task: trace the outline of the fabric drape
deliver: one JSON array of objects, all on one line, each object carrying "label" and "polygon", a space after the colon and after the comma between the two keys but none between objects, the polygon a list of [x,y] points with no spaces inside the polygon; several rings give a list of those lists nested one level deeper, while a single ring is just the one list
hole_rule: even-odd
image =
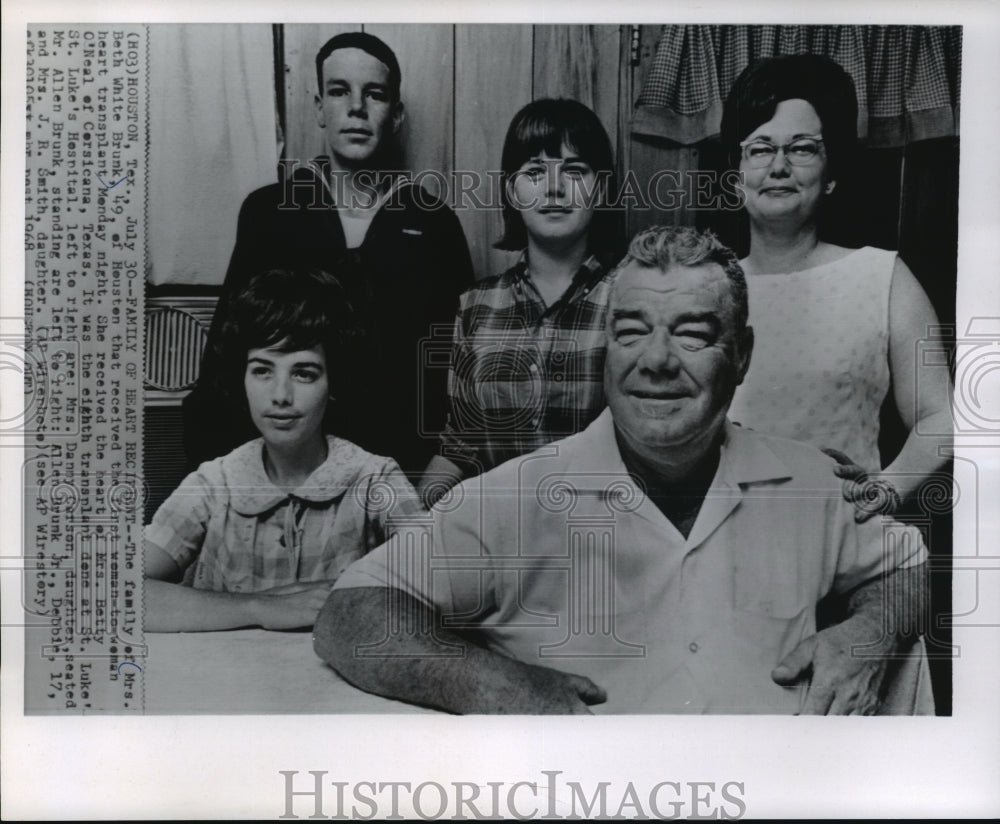
[{"label": "fabric drape", "polygon": [[689,145],[718,134],[723,102],[737,76],[750,62],[775,55],[810,53],[826,55],[839,63],[853,78],[858,95],[859,111],[858,136],[873,147],[896,147],[918,140],[958,135],[962,27],[882,26],[762,26],[664,25],[654,57],[635,105],[632,127],[636,134],[662,137]]},{"label": "fabric drape", "polygon": [[149,118],[148,282],[155,284],[222,284],[233,245],[240,205],[251,190],[275,181],[278,153],[272,32],[271,25],[150,25]]}]

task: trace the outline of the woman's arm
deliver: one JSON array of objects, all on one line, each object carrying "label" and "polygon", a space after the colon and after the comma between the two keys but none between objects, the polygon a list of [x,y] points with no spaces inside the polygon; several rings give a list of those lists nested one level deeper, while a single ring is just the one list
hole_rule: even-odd
[{"label": "woman's arm", "polygon": [[[461,305],[454,322],[452,347],[447,382],[448,412],[444,429],[440,438],[440,452],[448,451],[452,455],[471,461],[475,461],[475,450],[466,443],[456,427],[455,409],[460,405],[464,408],[475,402],[475,386],[461,365],[472,363],[471,356],[463,327],[463,315]],[[417,485],[417,491],[425,507],[429,508],[453,486],[462,481],[468,472],[462,466],[440,453],[432,457]]]},{"label": "woman's arm", "polygon": [[915,496],[924,482],[946,464],[952,447],[951,384],[947,370],[941,365],[926,365],[919,359],[918,342],[927,337],[939,321],[930,300],[906,264],[897,256],[892,276],[889,301],[889,365],[895,405],[908,433],[902,449],[894,461],[878,473],[868,473],[849,456],[831,448],[822,450],[838,462],[834,472],[845,480],[844,497],[856,505],[855,519],[860,522],[878,514],[892,515],[904,501]]},{"label": "woman's arm", "polygon": [[418,482],[418,494],[425,507],[430,508],[452,487],[462,481],[463,475],[461,468],[448,459],[440,455],[433,455]]},{"label": "woman's arm", "polygon": [[928,366],[920,363],[917,342],[928,337],[938,320],[931,302],[915,277],[903,261],[897,257],[892,279],[889,306],[889,358],[895,404],[908,433],[904,446],[895,460],[880,473],[879,477],[891,482],[904,500],[916,493],[922,482],[945,465],[952,445],[951,384],[947,370],[939,365]]},{"label": "woman's arm", "polygon": [[223,630],[254,626],[277,630],[288,630],[312,626],[332,587],[332,581],[297,583],[249,594],[217,592],[197,589],[181,584],[182,570],[167,552],[147,541],[144,546],[144,630],[152,632],[170,632]]}]

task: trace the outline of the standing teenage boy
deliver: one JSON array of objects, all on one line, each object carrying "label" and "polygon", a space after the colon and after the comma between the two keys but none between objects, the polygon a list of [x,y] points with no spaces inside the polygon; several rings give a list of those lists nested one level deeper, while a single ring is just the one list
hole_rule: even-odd
[{"label": "standing teenage boy", "polygon": [[287,160],[279,166],[279,182],[250,193],[242,206],[234,249],[211,328],[197,387],[185,401],[185,446],[190,467],[224,453],[255,435],[244,412],[225,403],[217,388],[218,363],[215,346],[228,300],[256,273],[274,267],[305,266],[337,273],[366,332],[367,352],[359,363],[330,365],[351,372],[351,397],[339,398],[342,431],[369,452],[392,457],[410,474],[417,477],[433,454],[446,414],[446,377],[438,369],[424,369],[419,346],[437,324],[451,324],[460,292],[472,283],[472,266],[464,234],[452,209],[401,175],[393,147],[404,117],[399,64],[392,50],[380,38],[354,31],[334,37],[316,55],[318,91],[315,101],[318,125],[323,131],[326,154],[305,164]]}]

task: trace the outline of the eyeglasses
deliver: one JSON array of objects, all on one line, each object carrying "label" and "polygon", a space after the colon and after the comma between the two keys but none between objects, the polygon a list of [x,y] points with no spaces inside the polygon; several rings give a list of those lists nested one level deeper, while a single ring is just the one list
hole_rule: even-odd
[{"label": "eyeglasses", "polygon": [[779,150],[783,151],[785,158],[789,164],[797,166],[807,166],[815,162],[819,156],[823,142],[822,138],[818,136],[807,136],[798,138],[786,144],[779,146],[764,140],[756,140],[745,141],[739,144],[742,150],[742,158],[750,168],[764,168],[770,166],[777,156]]}]

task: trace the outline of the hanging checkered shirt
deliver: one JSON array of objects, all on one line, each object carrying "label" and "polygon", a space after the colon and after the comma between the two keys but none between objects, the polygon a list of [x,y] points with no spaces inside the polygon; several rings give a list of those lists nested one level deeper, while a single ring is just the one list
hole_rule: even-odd
[{"label": "hanging checkered shirt", "polygon": [[663,25],[659,41],[638,97],[632,125],[634,133],[665,137],[690,145],[718,133],[722,104],[739,73],[753,61],[778,55],[808,53],[828,56],[842,66],[854,80],[859,106],[859,138],[867,137],[869,145],[878,147],[901,146],[908,142],[956,134],[961,68],[962,29],[958,26],[722,25]]}]

